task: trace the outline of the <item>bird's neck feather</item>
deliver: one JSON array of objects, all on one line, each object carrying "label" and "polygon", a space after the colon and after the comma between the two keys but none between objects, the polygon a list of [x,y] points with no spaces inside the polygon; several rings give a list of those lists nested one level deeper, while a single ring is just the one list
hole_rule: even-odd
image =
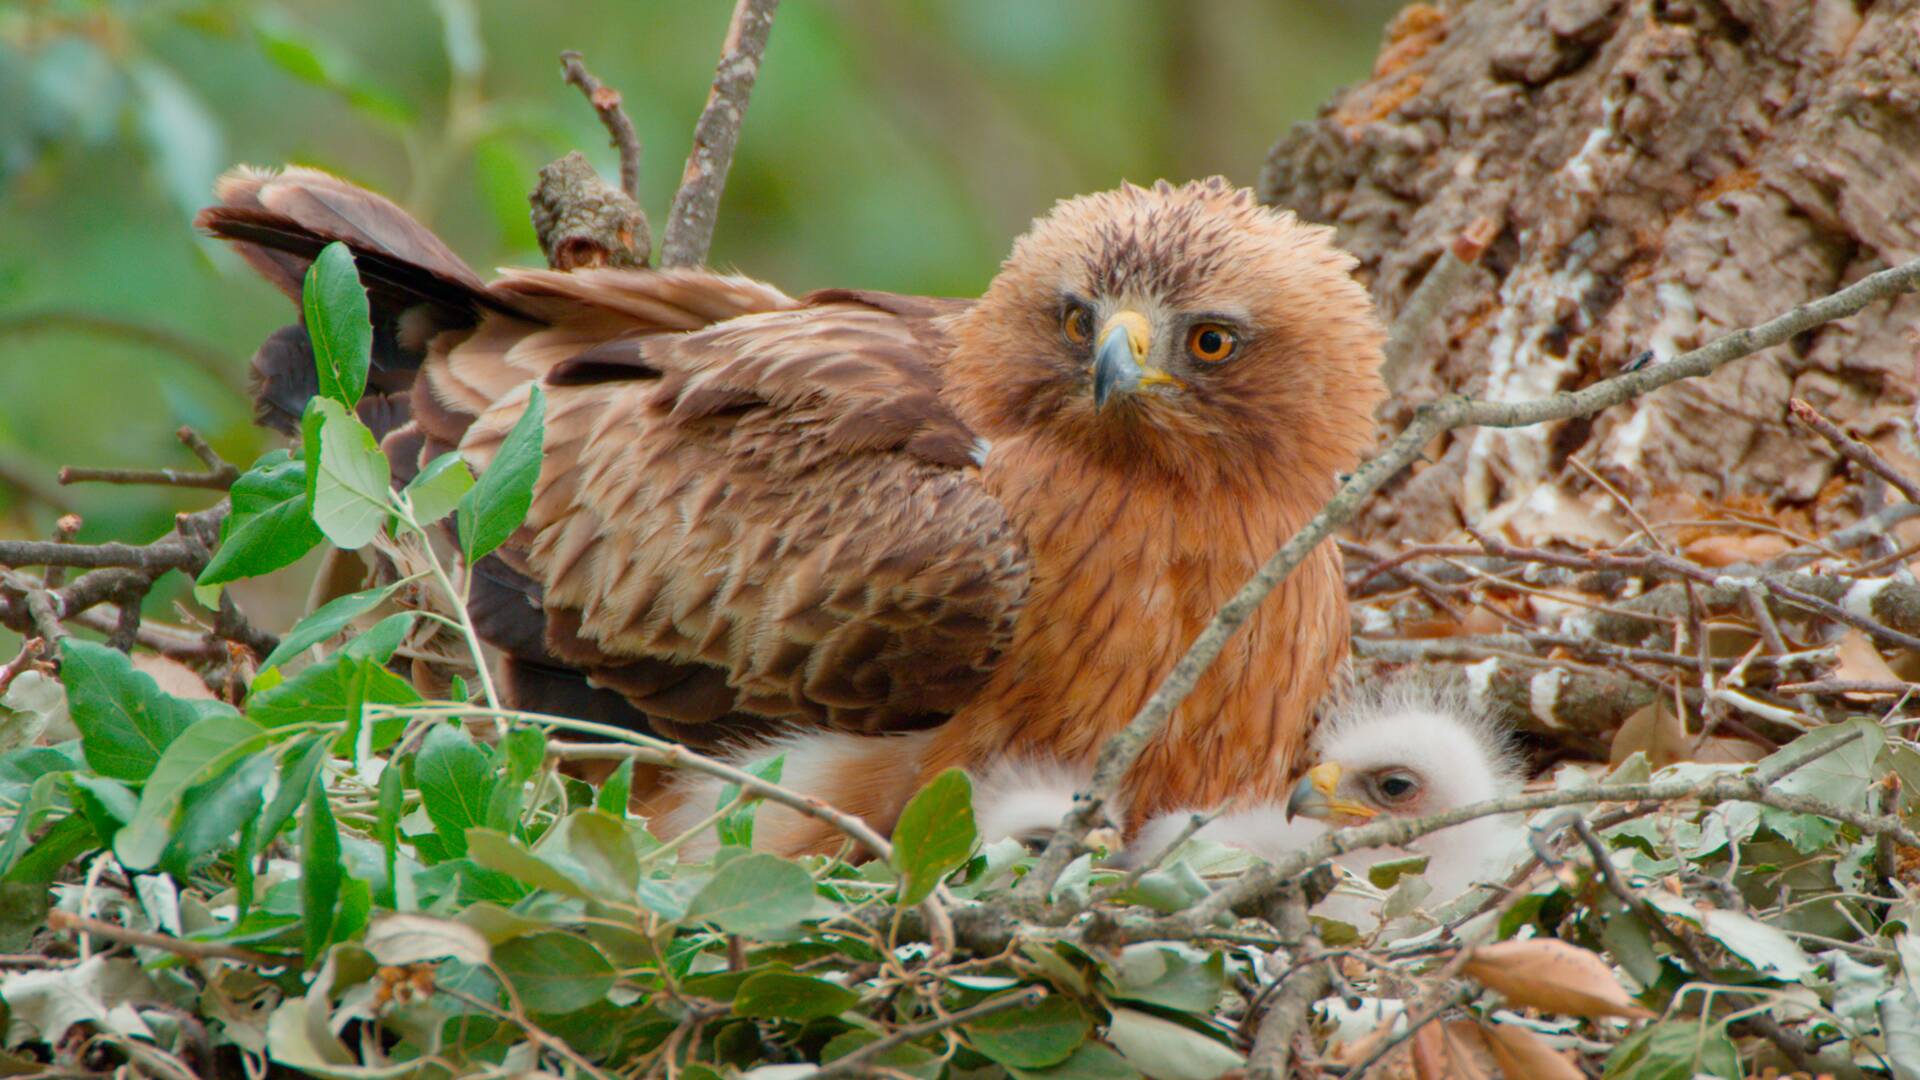
[{"label": "bird's neck feather", "polygon": [[[975,764],[1009,752],[1089,763],[1106,739],[1130,720],[1221,606],[1317,509],[1325,492],[1302,490],[1301,477],[1250,477],[1255,482],[1178,488],[1118,469],[1089,466],[1036,439],[998,439],[981,477],[1025,535],[1034,579],[1014,640],[986,692],[952,725],[937,764]],[[1229,798],[1276,797],[1305,740],[1312,709],[1346,654],[1347,626],[1337,551],[1322,544],[1262,605],[1234,637],[1138,764],[1130,781],[1133,822],[1165,809],[1216,805]]]}]

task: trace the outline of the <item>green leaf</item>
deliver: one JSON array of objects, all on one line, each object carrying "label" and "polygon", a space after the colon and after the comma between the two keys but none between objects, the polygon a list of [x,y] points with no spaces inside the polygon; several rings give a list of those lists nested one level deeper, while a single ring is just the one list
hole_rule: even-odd
[{"label": "green leaf", "polygon": [[351,410],[363,394],[371,359],[372,333],[369,302],[356,269],[354,256],[346,244],[336,241],[325,246],[307,270],[302,291],[303,313],[316,364],[319,394]]},{"label": "green leaf", "polygon": [[382,965],[404,965],[448,957],[470,964],[483,965],[491,959],[491,952],[488,941],[479,931],[463,922],[420,915],[393,914],[383,916],[370,924],[363,944]]},{"label": "green leaf", "polygon": [[69,798],[76,804],[92,825],[95,833],[103,842],[110,843],[117,832],[133,819],[138,807],[138,796],[125,785],[117,781],[84,773],[74,773],[67,776]]},{"label": "green leaf", "polygon": [[1807,796],[1857,811],[1867,811],[1867,792],[1880,777],[1875,764],[1885,745],[1885,733],[1875,722],[1863,719],[1854,720],[1819,728],[1793,741],[1757,765],[1761,770],[1781,760],[1798,758],[1817,748],[1843,738],[1849,741],[1779,779],[1771,788],[1781,794]]},{"label": "green leaf", "polygon": [[1377,888],[1384,890],[1393,888],[1403,876],[1423,874],[1429,862],[1427,855],[1417,855],[1405,858],[1385,860],[1368,867],[1366,875],[1369,882]]},{"label": "green leaf", "polygon": [[230,491],[231,512],[223,524],[219,547],[196,583],[207,586],[264,574],[292,564],[321,542],[324,536],[313,521],[307,501],[308,478],[306,462],[287,458],[285,450],[266,455],[236,481]]},{"label": "green leaf", "polygon": [[459,501],[456,518],[463,552],[468,566],[500,546],[521,525],[530,506],[543,458],[545,395],[538,385],[530,385],[527,405],[477,482]]},{"label": "green leaf", "polygon": [[728,932],[748,936],[761,935],[795,926],[812,911],[814,900],[813,879],[801,866],[766,853],[750,853],[728,861],[696,895],[685,913],[687,921],[710,922]]},{"label": "green leaf", "polygon": [[[724,846],[751,847],[755,820],[760,801],[756,799],[723,817],[715,829],[720,843]],[[747,764],[745,770],[760,779],[773,784],[779,784],[784,768],[785,754],[778,754],[769,758]],[[723,786],[717,799],[716,810],[733,802],[741,793],[740,785],[729,783]]]},{"label": "green leaf", "polygon": [[216,777],[240,759],[263,749],[270,737],[268,730],[236,714],[216,714],[200,720],[181,733],[167,748],[142,790],[135,818],[114,837],[115,856],[128,870],[143,871],[157,865],[171,838],[185,790]]},{"label": "green leaf", "polygon": [[429,819],[454,856],[466,853],[466,830],[486,825],[487,806],[495,780],[486,754],[477,747],[463,729],[447,724],[438,724],[428,732],[414,764],[414,780]]},{"label": "green leaf", "polygon": [[962,1027],[971,1045],[982,1054],[1003,1065],[1037,1068],[1060,1064],[1084,1042],[1091,1027],[1091,1021],[1082,1009],[1070,999],[1063,996],[1049,996],[1030,1006],[1015,1008],[986,1016]]},{"label": "green leaf", "polygon": [[457,452],[448,452],[433,460],[404,489],[411,506],[414,522],[424,528],[453,511],[475,483],[473,475]]},{"label": "green leaf", "polygon": [[83,750],[90,768],[101,775],[129,782],[146,782],[169,745],[199,718],[198,710],[187,702],[164,693],[150,676],[133,668],[127,656],[110,647],[70,637],[62,641],[61,681],[67,690],[72,721],[81,733]]},{"label": "green leaf", "polygon": [[902,812],[893,832],[893,862],[902,879],[900,904],[913,905],[924,900],[944,876],[965,863],[970,855],[976,835],[972,804],[971,782],[963,770],[947,769],[914,796]]},{"label": "green leaf", "polygon": [[1739,1080],[1744,1074],[1736,1048],[1726,1034],[1724,1024],[1703,1025],[1701,1021],[1675,1020],[1648,1025],[1621,1042],[1607,1059],[1604,1076],[1612,1080],[1688,1080],[1703,1075]]},{"label": "green leaf", "polygon": [[637,855],[621,820],[597,810],[574,810],[542,839],[536,851],[538,857],[603,901],[628,905],[634,898],[640,871]]},{"label": "green leaf", "polygon": [[632,780],[634,769],[634,759],[628,758],[623,760],[601,786],[595,796],[595,808],[623,819],[627,815],[631,797]]},{"label": "green leaf", "polygon": [[284,751],[281,764],[280,782],[273,799],[264,812],[256,835],[258,844],[263,848],[274,840],[307,796],[326,758],[327,741],[325,735],[313,735],[293,744]]},{"label": "green leaf", "polygon": [[1159,1080],[1213,1080],[1246,1064],[1238,1052],[1216,1040],[1172,1021],[1133,1009],[1117,1008],[1112,1011],[1108,1032],[1109,1039],[1132,1067]]},{"label": "green leaf", "polygon": [[273,756],[262,753],[243,759],[206,782],[188,789],[182,796],[173,835],[159,863],[183,881],[204,857],[228,844],[245,826],[258,820],[265,790],[274,768]]},{"label": "green leaf", "polygon": [[[930,1080],[934,1080],[942,1074],[943,1059],[923,1046],[912,1043],[904,1043],[893,1046],[871,1058],[864,1059],[873,1066],[887,1069],[894,1073]],[[820,1060],[823,1065],[832,1063],[859,1049],[879,1040],[881,1036],[867,1030],[853,1029],[841,1033],[827,1042],[821,1051]]]},{"label": "green leaf", "polygon": [[333,940],[342,889],[341,840],[328,803],[325,787],[316,775],[308,790],[300,837],[301,871],[300,888],[305,957],[309,968],[317,963]]},{"label": "green leaf", "polygon": [[615,982],[615,970],[609,961],[587,941],[568,933],[546,932],[511,939],[493,949],[495,966],[512,986],[527,1009],[535,1012],[562,1013],[585,1008],[604,998]]},{"label": "green leaf", "polygon": [[768,971],[753,975],[742,983],[733,1000],[733,1011],[740,1016],[805,1022],[837,1015],[854,1007],[861,1000],[858,994],[834,983],[814,977],[781,971]]},{"label": "green leaf", "polygon": [[400,908],[397,883],[399,822],[404,809],[404,778],[402,769],[390,763],[381,773],[378,789],[377,813],[373,832],[375,840],[381,845],[386,872],[386,895],[376,898],[389,908]]},{"label": "green leaf", "polygon": [[335,598],[303,618],[283,636],[280,643],[261,663],[260,668],[280,666],[308,649],[329,639],[345,628],[354,620],[371,611],[386,600],[399,588],[398,584],[349,594]]},{"label": "green leaf", "polygon": [[1148,1003],[1188,1013],[1204,1014],[1212,1011],[1220,1001],[1226,985],[1225,959],[1223,954],[1172,942],[1135,944],[1125,947],[1112,959],[1114,997]]},{"label": "green leaf", "polygon": [[411,611],[401,611],[385,617],[361,634],[345,642],[340,651],[343,656],[370,661],[376,667],[381,667],[388,663],[405,639],[418,613]]},{"label": "green leaf", "polygon": [[1041,1069],[1009,1067],[1009,1073],[1017,1080],[1137,1080],[1142,1075],[1126,1062],[1124,1058],[1110,1047],[1096,1042],[1087,1042],[1078,1047],[1066,1060],[1056,1065]]},{"label": "green leaf", "polygon": [[412,686],[371,659],[353,656],[344,650],[306,668],[292,678],[264,689],[256,687],[244,704],[248,717],[272,729],[298,723],[347,723],[356,712],[356,690],[360,703],[401,705],[418,703],[421,699]]},{"label": "green leaf", "polygon": [[593,895],[588,889],[537,855],[527,850],[503,833],[482,828],[471,828],[464,835],[464,849],[473,863],[485,869],[511,878],[522,885],[580,899],[593,899]]},{"label": "green leaf", "polygon": [[319,470],[314,486],[313,518],[322,531],[337,546],[348,551],[362,547],[381,531],[389,511],[390,466],[372,434],[360,420],[331,399],[315,398],[313,408],[321,416]]},{"label": "green leaf", "polygon": [[16,808],[5,839],[0,845],[0,874],[10,874],[21,855],[27,848],[31,833],[47,815],[54,810],[60,779],[56,774],[47,774],[40,777],[32,786],[26,800]]}]

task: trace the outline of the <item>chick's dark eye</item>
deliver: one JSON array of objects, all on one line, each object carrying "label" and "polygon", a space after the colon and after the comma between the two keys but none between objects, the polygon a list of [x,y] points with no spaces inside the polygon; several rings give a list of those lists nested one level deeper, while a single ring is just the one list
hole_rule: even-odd
[{"label": "chick's dark eye", "polygon": [[1062,333],[1071,344],[1084,345],[1090,340],[1093,330],[1091,313],[1084,306],[1073,304],[1064,309],[1061,319]]},{"label": "chick's dark eye", "polygon": [[1189,353],[1197,360],[1210,364],[1217,364],[1225,361],[1233,354],[1237,346],[1237,340],[1231,329],[1218,323],[1198,323],[1189,330],[1187,345]]},{"label": "chick's dark eye", "polygon": [[1391,772],[1375,777],[1373,785],[1381,799],[1390,803],[1404,802],[1416,795],[1419,789],[1419,783],[1415,778],[1405,772]]}]

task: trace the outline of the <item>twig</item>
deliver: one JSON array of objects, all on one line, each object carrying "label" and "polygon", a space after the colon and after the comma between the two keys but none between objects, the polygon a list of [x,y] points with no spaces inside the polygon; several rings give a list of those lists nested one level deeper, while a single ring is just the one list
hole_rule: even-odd
[{"label": "twig", "polygon": [[737,0],[708,100],[696,125],[689,156],[664,229],[660,265],[667,268],[703,265],[709,252],[719,204],[779,0]]},{"label": "twig", "polygon": [[1911,504],[1920,504],[1920,486],[1896,470],[1869,446],[1851,437],[1803,400],[1795,398],[1789,401],[1788,408],[1793,419],[1813,430],[1829,443],[1840,455],[1883,479],[1902,494]]},{"label": "twig", "polygon": [[230,467],[228,472],[185,472],[169,468],[146,470],[63,466],[58,475],[60,485],[93,482],[126,485],[151,485],[227,491],[238,476],[238,470]]},{"label": "twig", "polygon": [[158,933],[133,929],[100,919],[76,915],[54,908],[47,916],[48,927],[57,932],[69,931],[86,934],[131,945],[155,948],[197,960],[220,959],[232,960],[261,967],[284,968],[293,963],[288,958],[278,957],[233,945],[174,937]]},{"label": "twig", "polygon": [[205,466],[205,471],[192,473],[170,468],[143,470],[64,466],[57,477],[61,486],[84,482],[100,482],[116,484],[143,484],[227,491],[240,476],[240,469],[226,461],[191,427],[182,426],[175,435]]},{"label": "twig", "polygon": [[1794,693],[1896,695],[1920,691],[1920,683],[1867,680],[1831,679],[1778,685],[1774,689],[1780,693]]},{"label": "twig", "polygon": [[0,695],[4,695],[7,689],[16,677],[31,666],[40,655],[45,645],[44,638],[30,637],[23,641],[20,650],[4,667],[0,667]]},{"label": "twig", "polygon": [[1046,995],[1041,987],[1029,987],[1002,998],[989,999],[934,1019],[901,1028],[882,1038],[857,1049],[812,1072],[803,1074],[800,1080],[827,1080],[834,1077],[862,1075],[861,1066],[895,1047],[925,1036],[942,1032],[989,1015],[1033,1004]]},{"label": "twig", "polygon": [[[1294,1037],[1305,1029],[1313,1005],[1333,991],[1335,960],[1329,958],[1307,963],[1288,974],[1259,1017],[1245,1071],[1249,1077],[1267,1080],[1285,1080],[1290,1070]],[[1324,951],[1314,934],[1307,914],[1308,904],[1304,882],[1296,880],[1282,888],[1277,903],[1276,929],[1296,956],[1301,952],[1318,954]]]},{"label": "twig", "polygon": [[1463,426],[1518,427],[1588,415],[1684,379],[1706,376],[1734,361],[1788,340],[1814,327],[1853,314],[1874,302],[1920,288],[1920,259],[1869,276],[1848,287],[1754,327],[1738,330],[1664,363],[1614,376],[1579,390],[1521,402],[1488,402],[1453,394],[1422,406],[1387,450],[1361,465],[1326,505],[1223,606],[1125,728],[1108,739],[1100,752],[1089,789],[1076,795],[1074,807],[1030,873],[1015,888],[1012,901],[1027,910],[1041,905],[1132,765],[1195,686],[1235,632],[1306,556],[1357,513],[1363,501],[1419,456],[1437,435]]},{"label": "twig", "polygon": [[605,85],[586,68],[581,52],[570,50],[560,54],[565,81],[581,90],[600,118],[610,137],[610,144],[619,152],[621,189],[636,202],[640,199],[640,171],[642,146],[636,130],[624,110],[620,92]]}]

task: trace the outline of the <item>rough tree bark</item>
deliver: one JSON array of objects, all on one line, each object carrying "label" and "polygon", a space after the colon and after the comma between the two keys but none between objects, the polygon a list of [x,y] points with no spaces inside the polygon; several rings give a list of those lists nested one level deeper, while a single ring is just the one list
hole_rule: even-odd
[{"label": "rough tree bark", "polygon": [[[1372,78],[1340,95],[1272,150],[1260,184],[1265,199],[1336,227],[1391,320],[1441,254],[1477,216],[1492,219],[1497,237],[1412,343],[1407,379],[1382,415],[1389,432],[1403,426],[1413,406],[1451,389],[1505,401],[1583,385],[1620,370],[1650,349],[1655,362],[1920,253],[1920,0],[1462,0],[1409,6],[1394,22]],[[1862,512],[1857,498],[1820,498],[1842,466],[1825,444],[1786,422],[1787,400],[1800,396],[1912,471],[1920,298],[1911,296],[1822,328],[1770,353],[1587,420],[1513,431],[1465,430],[1436,443],[1426,462],[1380,495],[1355,527],[1361,537],[1435,539],[1466,523],[1531,539],[1615,540],[1633,530],[1610,496],[1568,465],[1575,455],[1641,504],[1680,518],[1723,506],[1789,513],[1788,520],[1826,527]]]}]

